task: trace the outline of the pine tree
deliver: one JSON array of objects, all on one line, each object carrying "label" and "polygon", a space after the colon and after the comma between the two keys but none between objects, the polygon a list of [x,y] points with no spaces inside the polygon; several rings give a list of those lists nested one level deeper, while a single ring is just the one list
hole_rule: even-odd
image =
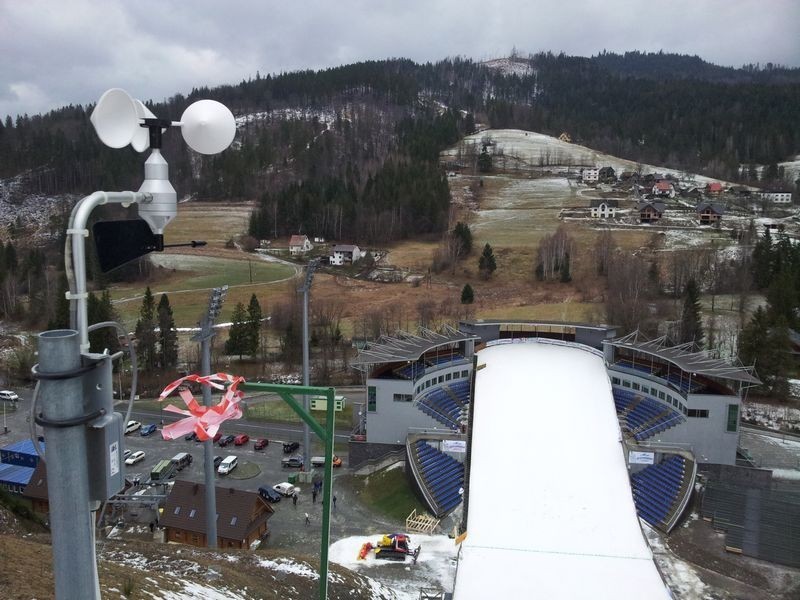
[{"label": "pine tree", "polygon": [[460,246],[458,250],[458,256],[460,257],[468,255],[472,250],[472,234],[468,225],[458,221],[452,233],[453,237],[457,239],[460,243]]},{"label": "pine tree", "polygon": [[259,351],[262,314],[261,307],[255,294],[252,294],[247,310],[247,320],[246,353],[252,356],[257,355]]},{"label": "pine tree", "polygon": [[478,157],[477,162],[479,171],[483,173],[487,173],[492,171],[493,167],[492,160],[492,156],[488,152],[486,147],[484,146],[481,152]]},{"label": "pine tree", "polygon": [[474,292],[472,286],[468,283],[462,288],[461,297],[461,304],[472,304],[474,301]]},{"label": "pine tree", "polygon": [[161,295],[157,310],[159,333],[158,337],[159,345],[159,362],[162,369],[174,368],[177,364],[178,358],[178,342],[173,313],[166,293]]},{"label": "pine tree", "polygon": [[570,264],[570,256],[568,252],[564,258],[559,270],[560,272],[560,281],[563,283],[567,283],[571,281]]},{"label": "pine tree", "polygon": [[765,228],[764,234],[755,245],[753,251],[753,280],[756,286],[760,289],[764,289],[768,287],[772,277],[773,252],[771,234],[769,228]]},{"label": "pine tree", "polygon": [[234,309],[232,317],[232,324],[229,333],[229,337],[225,344],[225,353],[229,355],[239,355],[240,360],[247,351],[247,338],[248,334],[247,313],[243,303],[239,302]]},{"label": "pine tree", "polygon": [[494,271],[496,270],[496,261],[493,252],[493,250],[489,243],[486,243],[484,247],[480,258],[479,259],[479,271],[484,279],[489,279]]},{"label": "pine tree", "polygon": [[686,288],[680,327],[680,343],[695,342],[698,346],[702,347],[704,337],[702,327],[700,297],[700,292],[694,279],[693,278],[688,281]]},{"label": "pine tree", "polygon": [[789,265],[784,265],[772,280],[767,291],[768,316],[771,322],[776,322],[780,317],[793,328],[796,324],[795,311],[798,305],[797,297],[797,292],[795,286],[795,279]]},{"label": "pine tree", "polygon": [[137,344],[138,362],[144,370],[151,370],[156,367],[158,355],[156,346],[157,344],[157,338],[155,330],[156,324],[156,310],[154,298],[148,285],[146,289],[140,310],[140,317],[137,323],[135,333]]}]

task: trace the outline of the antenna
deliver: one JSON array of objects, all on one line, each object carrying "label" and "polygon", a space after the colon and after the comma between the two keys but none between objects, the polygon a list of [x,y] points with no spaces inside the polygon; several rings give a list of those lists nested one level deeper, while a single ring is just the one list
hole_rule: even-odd
[{"label": "antenna", "polygon": [[234,139],[236,131],[235,120],[230,110],[222,104],[213,100],[200,100],[189,106],[184,112],[181,118],[182,135],[187,144],[198,153],[210,155],[219,153],[226,149]]}]

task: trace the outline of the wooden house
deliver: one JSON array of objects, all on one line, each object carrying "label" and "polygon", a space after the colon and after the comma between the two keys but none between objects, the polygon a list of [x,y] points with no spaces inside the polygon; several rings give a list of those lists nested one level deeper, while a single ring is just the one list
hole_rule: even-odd
[{"label": "wooden house", "polygon": [[[215,486],[217,517],[217,548],[230,548],[245,549],[268,532],[267,521],[275,511],[258,493]],[[206,547],[205,485],[182,480],[176,480],[168,497],[159,524],[166,529],[165,541]]]},{"label": "wooden house", "polygon": [[697,205],[696,210],[700,223],[705,225],[718,223],[721,219],[724,213],[724,205],[708,202],[703,202]]},{"label": "wooden house", "polygon": [[641,223],[651,223],[658,222],[662,217],[665,210],[665,205],[663,202],[655,201],[643,201],[639,203],[638,208]]}]

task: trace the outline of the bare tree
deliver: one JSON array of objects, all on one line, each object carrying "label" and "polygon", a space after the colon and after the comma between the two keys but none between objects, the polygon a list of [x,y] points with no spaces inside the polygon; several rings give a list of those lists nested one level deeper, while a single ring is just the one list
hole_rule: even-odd
[{"label": "bare tree", "polygon": [[541,240],[537,255],[537,263],[535,271],[538,276],[545,280],[555,279],[557,275],[564,264],[568,256],[574,256],[574,243],[572,238],[568,234],[564,226],[560,225],[556,231],[552,236],[547,235]]},{"label": "bare tree", "polygon": [[597,264],[597,273],[601,275],[607,275],[609,264],[613,253],[616,248],[616,242],[611,232],[607,229],[603,229],[596,238],[594,250],[595,250],[595,257]]},{"label": "bare tree", "polygon": [[650,306],[653,295],[652,283],[649,274],[650,266],[646,260],[639,256],[619,252],[614,254],[608,268],[608,293],[606,297],[606,312],[607,320],[620,328],[620,333],[627,333],[638,328],[647,329],[647,323],[650,313]]}]

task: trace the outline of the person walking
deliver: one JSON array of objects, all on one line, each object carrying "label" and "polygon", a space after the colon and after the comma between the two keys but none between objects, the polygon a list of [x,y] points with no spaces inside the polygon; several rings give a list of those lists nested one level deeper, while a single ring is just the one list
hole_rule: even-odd
[{"label": "person walking", "polygon": [[298,495],[295,491],[292,495],[293,506],[296,508],[298,499]]},{"label": "person walking", "polygon": [[305,516],[305,524],[307,527],[310,523],[310,520],[309,515],[306,511]]},{"label": "person walking", "polygon": [[333,509],[335,512],[336,508],[336,505],[337,499],[336,495],[333,495],[332,499],[333,503]]},{"label": "person walking", "polygon": [[317,495],[317,491],[315,488],[312,492],[312,503],[316,504]]}]

